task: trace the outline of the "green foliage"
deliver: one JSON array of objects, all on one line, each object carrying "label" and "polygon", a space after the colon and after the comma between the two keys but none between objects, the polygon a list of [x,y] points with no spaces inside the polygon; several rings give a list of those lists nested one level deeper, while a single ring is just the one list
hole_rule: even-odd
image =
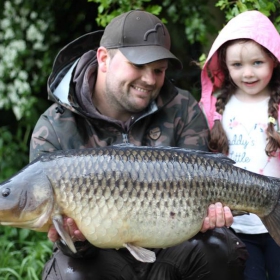
[{"label": "green foliage", "polygon": [[40,73],[50,68],[51,62],[44,54],[49,47],[53,42],[57,41],[58,37],[51,35],[54,27],[50,10],[47,3],[41,3],[38,8],[38,1],[32,0],[16,0],[12,1],[4,1],[0,10],[1,19],[0,22],[0,54],[1,58],[0,71],[0,109],[12,109],[18,121],[19,120],[30,115],[30,111],[36,102],[36,98],[31,92],[39,88],[45,83],[45,79],[41,79]]},{"label": "green foliage", "polygon": [[[47,53],[50,45],[55,43],[58,39],[54,32],[54,23],[51,10],[47,1],[25,0],[15,0],[13,1],[0,1],[0,54],[1,58],[0,71],[0,111],[1,115],[0,122],[0,181],[7,179],[28,163],[29,137],[38,115],[36,105],[40,99],[33,92],[39,92],[46,83],[46,77],[42,74],[50,72],[52,61]],[[43,266],[50,255],[52,246],[48,240],[46,233],[39,233],[27,230],[0,226],[0,279],[21,279],[39,280]]]},{"label": "green foliage", "polygon": [[[31,280],[39,280],[44,265],[51,255],[52,247],[51,242],[47,240],[47,236],[46,233],[41,233],[24,229],[16,229],[16,228],[0,226],[0,280],[22,280],[26,279]],[[14,134],[10,131],[9,127],[5,126],[0,127],[0,156],[1,160],[0,165],[0,180],[2,181],[11,176],[28,163],[28,144],[30,131],[33,127],[30,125],[25,127],[24,125],[19,124]]]},{"label": "green foliage", "polygon": [[192,1],[180,0],[175,1],[171,0],[164,0],[162,4],[164,8],[163,10],[167,12],[168,22],[171,22],[175,25],[180,25],[184,27],[185,34],[187,39],[190,44],[197,42],[204,44],[208,41],[207,36],[217,31],[213,24],[213,16],[212,16],[208,6],[209,1],[201,0]]},{"label": "green foliage", "polygon": [[8,178],[14,174],[24,166],[28,163],[28,150],[29,146],[28,143],[30,131],[32,129],[31,125],[24,127],[19,124],[17,129],[14,134],[10,131],[9,127],[5,126],[0,127],[0,158],[6,160],[1,160],[0,165],[0,182]]},{"label": "green foliage", "polygon": [[229,20],[240,13],[250,10],[257,10],[261,12],[270,18],[279,32],[280,32],[280,16],[279,12],[280,8],[280,1],[278,0],[244,0],[232,1],[224,0],[220,0],[216,3],[216,7],[218,7],[225,12],[225,14],[227,21]]},{"label": "green foliage", "polygon": [[[37,0],[15,0],[13,1],[0,1],[0,54],[1,58],[0,71],[0,110],[2,118],[0,120],[0,154],[1,158],[0,167],[0,180],[6,179],[28,163],[29,135],[34,126],[35,121],[34,117],[38,116],[35,106],[38,102],[38,99],[34,92],[39,91],[46,82],[45,76],[41,74],[50,70],[52,62],[46,52],[51,44],[57,41],[57,37],[53,35],[54,26],[48,2],[38,4]],[[8,116],[5,115],[9,112]]]},{"label": "green foliage", "polygon": [[[146,0],[137,0],[133,1],[127,0],[87,0],[98,4],[98,14],[96,20],[98,25],[104,27],[116,16],[124,12],[134,9],[142,9],[159,16],[164,23],[172,22],[174,24],[179,24],[185,27],[185,33],[188,40],[191,44],[196,42],[205,43],[208,32],[213,32],[214,29],[211,23],[211,16],[208,11],[207,2],[209,1],[201,0],[192,1],[180,0],[175,1],[169,0],[165,0],[157,5],[156,1]],[[150,3],[155,3],[154,6]],[[162,14],[166,16],[165,18]]]},{"label": "green foliage", "polygon": [[26,279],[31,280],[39,280],[43,267],[50,256],[52,247],[51,242],[47,240],[46,233],[41,233],[32,231],[25,229],[19,229],[0,226],[0,279],[3,280],[22,280]]},{"label": "green foliage", "polygon": [[98,12],[97,16],[96,21],[98,25],[104,27],[115,17],[119,15],[124,12],[135,9],[143,9],[156,15],[159,15],[162,9],[161,6],[157,5],[147,5],[145,4],[151,2],[151,0],[135,0],[131,1],[125,0],[121,1],[117,0],[88,0],[89,2],[93,2],[97,4],[98,4]]}]

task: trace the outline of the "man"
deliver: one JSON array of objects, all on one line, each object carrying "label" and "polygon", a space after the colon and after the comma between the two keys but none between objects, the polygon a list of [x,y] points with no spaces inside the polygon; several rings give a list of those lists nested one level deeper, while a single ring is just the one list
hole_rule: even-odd
[{"label": "man", "polygon": [[[123,143],[147,146],[173,146],[207,150],[208,127],[205,119],[195,99],[186,91],[176,88],[165,76],[169,61],[181,69],[181,63],[170,51],[170,39],[168,31],[161,21],[150,13],[136,10],[125,13],[113,19],[104,31],[89,33],[71,43],[61,50],[56,59],[48,83],[49,98],[56,101],[40,118],[33,132],[30,148],[30,161],[43,153],[64,149],[97,147]],[[55,228],[51,227],[48,234],[49,239],[56,243],[53,256],[44,268],[43,279],[93,279],[146,279],[170,280],[175,279],[228,279],[242,279],[243,266],[247,255],[244,246],[227,227],[231,225],[233,219],[229,208],[218,203],[209,207],[208,216],[205,220],[200,233],[190,240],[174,247],[165,249],[154,249],[157,259],[155,263],[142,263],[134,259],[126,249],[99,249],[88,243],[71,218],[65,217],[64,225],[75,243],[77,254],[71,253],[67,247],[61,242]]]}]

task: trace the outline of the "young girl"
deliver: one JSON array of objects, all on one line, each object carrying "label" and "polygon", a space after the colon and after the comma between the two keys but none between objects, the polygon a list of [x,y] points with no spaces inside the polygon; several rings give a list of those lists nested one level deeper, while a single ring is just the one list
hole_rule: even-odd
[{"label": "young girl", "polygon": [[[280,95],[280,38],[278,33],[271,21],[259,11],[247,11],[230,20],[220,33],[213,44],[201,73],[202,93],[200,104],[206,115],[211,131],[210,136],[209,147],[212,151],[224,153],[235,161],[237,166],[261,174],[269,176],[280,177],[280,161],[279,154],[280,140],[279,121],[280,115],[279,111]],[[275,243],[258,217],[252,214],[235,217],[232,227],[247,247],[249,255],[245,270],[245,280],[266,280],[268,275],[268,280],[280,280],[280,247]]]}]

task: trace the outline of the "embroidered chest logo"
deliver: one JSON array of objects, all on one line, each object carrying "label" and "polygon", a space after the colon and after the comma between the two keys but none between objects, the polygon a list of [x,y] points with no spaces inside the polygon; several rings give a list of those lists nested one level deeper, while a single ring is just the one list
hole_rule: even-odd
[{"label": "embroidered chest logo", "polygon": [[152,140],[156,140],[160,137],[161,133],[161,129],[158,127],[154,128],[149,131],[149,136]]}]

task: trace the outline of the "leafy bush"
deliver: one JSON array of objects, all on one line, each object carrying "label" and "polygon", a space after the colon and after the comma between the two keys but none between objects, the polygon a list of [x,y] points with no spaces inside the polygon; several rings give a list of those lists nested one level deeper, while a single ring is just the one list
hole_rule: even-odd
[{"label": "leafy bush", "polygon": [[[58,40],[54,33],[54,22],[48,1],[40,2],[33,0],[15,0],[13,1],[0,1],[0,54],[1,58],[0,71],[0,111],[1,115],[0,122],[0,181],[7,179],[28,163],[28,154],[30,134],[38,117],[36,110],[38,99],[34,92],[38,92],[46,82],[46,77],[42,73],[49,73],[52,65],[52,60],[47,54],[48,48]],[[40,233],[24,229],[0,226],[0,279],[39,280],[42,269],[52,250],[52,244],[47,239],[46,233]]]},{"label": "leafy bush", "polygon": [[52,251],[52,244],[47,239],[46,233],[41,233],[24,229],[19,229],[1,226],[0,229],[0,280],[37,280],[41,279],[41,272]]}]

